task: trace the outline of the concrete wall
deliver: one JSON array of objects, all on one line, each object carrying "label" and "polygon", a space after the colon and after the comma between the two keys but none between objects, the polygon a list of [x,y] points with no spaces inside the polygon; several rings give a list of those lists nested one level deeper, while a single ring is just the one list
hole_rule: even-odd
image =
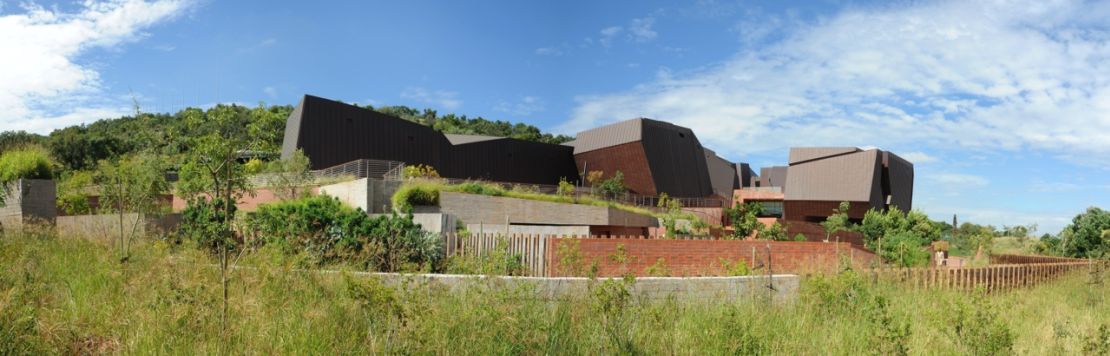
[{"label": "concrete wall", "polygon": [[441,192],[439,211],[456,216],[467,224],[504,224],[507,219],[510,224],[519,223],[550,225],[609,225],[650,227],[658,225],[657,218],[631,213],[612,208],[573,204],[558,203],[511,198],[448,192]]},{"label": "concrete wall", "polygon": [[21,179],[9,185],[5,199],[5,205],[0,208],[0,225],[5,229],[18,230],[22,228],[23,223],[31,220],[53,223],[57,216],[56,199],[56,183],[52,180],[25,180]]},{"label": "concrete wall", "polygon": [[392,196],[397,190],[402,182],[398,181],[388,181],[380,179],[363,178],[356,180],[321,186],[318,193],[334,196],[353,207],[362,208],[365,212],[378,214],[390,212],[392,208],[391,203]]},{"label": "concrete wall", "polygon": [[[770,298],[776,302],[786,302],[796,299],[799,287],[799,277],[795,275],[779,275],[767,276],[711,277],[638,277],[629,288],[630,293],[635,296],[655,300],[664,299],[672,297],[685,300],[714,301],[733,301],[751,298]],[[546,299],[556,299],[574,296],[588,295],[591,286],[606,280],[577,277],[519,277],[427,274],[407,275],[387,273],[358,273],[356,275],[379,278],[386,284],[401,287],[415,282],[441,286],[453,292],[459,292],[472,288],[531,288],[536,297]]]},{"label": "concrete wall", "polygon": [[364,211],[371,212],[371,189],[368,177],[360,179],[321,186],[319,189],[319,194],[332,196],[352,207],[364,209]]},{"label": "concrete wall", "polygon": [[[515,225],[510,224],[508,234],[528,235],[587,236],[591,234],[591,227],[583,225]],[[505,224],[476,224],[472,223],[467,225],[467,230],[472,233],[505,233]]]},{"label": "concrete wall", "polygon": [[[730,263],[743,263],[759,273],[765,273],[768,260],[768,247],[770,247],[770,265],[772,273],[806,273],[838,270],[842,257],[849,258],[856,267],[866,267],[875,259],[874,254],[846,243],[751,241],[745,240],[675,240],[653,239],[549,239],[547,250],[550,276],[563,276],[572,274],[572,270],[560,266],[559,244],[578,244],[577,249],[587,267],[597,262],[599,276],[618,276],[630,273],[637,275],[648,275],[647,268],[657,264],[666,267],[672,276],[717,276],[727,274],[722,261]],[[623,249],[628,262],[624,264],[614,262],[610,257],[619,253],[619,249]]]},{"label": "concrete wall", "polygon": [[[111,240],[120,236],[120,216],[116,214],[100,214],[96,215],[85,215],[63,216],[58,217],[56,221],[56,228],[59,235],[70,237],[77,236],[97,240]],[[142,217],[135,213],[124,213],[123,218],[124,234],[129,234],[133,231],[140,236],[148,234],[160,235],[171,232],[177,228],[181,221],[181,214],[170,214],[162,216],[148,216]]]}]

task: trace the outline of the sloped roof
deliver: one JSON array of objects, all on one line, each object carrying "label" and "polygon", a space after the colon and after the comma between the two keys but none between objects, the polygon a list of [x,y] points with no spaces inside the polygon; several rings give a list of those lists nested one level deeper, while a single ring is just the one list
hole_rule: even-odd
[{"label": "sloped roof", "polygon": [[642,140],[643,124],[644,118],[637,118],[623,121],[603,126],[580,132],[576,136],[576,140],[567,143],[575,147],[574,153],[577,154],[581,153],[618,145]]},{"label": "sloped roof", "polygon": [[[839,201],[872,202],[876,199],[880,199],[881,189],[878,179],[881,179],[881,159],[879,150],[867,150],[830,157],[790,164],[786,178],[785,200],[822,201]],[[793,162],[795,149],[790,149]],[[832,149],[823,152],[839,152]]]},{"label": "sloped roof", "polygon": [[477,142],[481,142],[501,139],[505,139],[505,137],[478,135],[452,134],[443,134],[452,145],[458,145]]},{"label": "sloped roof", "polygon": [[860,149],[855,147],[791,147],[789,153],[788,165],[792,165],[802,162],[860,151]]}]

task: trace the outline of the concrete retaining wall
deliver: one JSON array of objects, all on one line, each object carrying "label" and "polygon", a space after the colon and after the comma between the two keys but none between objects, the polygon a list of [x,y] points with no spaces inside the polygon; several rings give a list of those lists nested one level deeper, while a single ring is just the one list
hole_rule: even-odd
[{"label": "concrete retaining wall", "polygon": [[[691,300],[711,300],[716,301],[737,300],[756,297],[769,297],[776,301],[788,301],[796,298],[799,286],[799,277],[795,275],[774,275],[768,276],[708,277],[637,277],[628,290],[635,296],[651,299],[664,299],[670,297]],[[387,273],[356,273],[359,275],[376,277],[391,285],[401,285],[406,282],[421,282],[444,287],[453,292],[457,292],[469,288],[532,288],[537,297],[547,299],[556,299],[564,297],[588,295],[589,287],[606,279],[593,279],[577,277],[522,277],[420,274],[410,275]],[[493,279],[488,283],[476,283],[485,279]]]},{"label": "concrete retaining wall", "polygon": [[53,223],[57,217],[56,198],[56,183],[52,180],[32,180],[22,179],[10,184],[7,188],[7,194],[4,200],[5,204],[0,209],[0,227],[13,231],[20,231],[24,222],[35,221],[49,223]]},{"label": "concrete retaining wall", "polygon": [[[120,216],[116,214],[99,214],[97,215],[79,215],[58,217],[56,221],[56,228],[59,235],[72,237],[77,236],[95,240],[114,239],[120,236]],[[124,213],[123,218],[124,235],[129,234],[133,231],[141,236],[148,234],[161,235],[175,230],[181,221],[181,214],[169,214],[161,216],[148,216],[142,217],[135,213]]]},{"label": "concrete retaining wall", "polygon": [[549,202],[512,198],[449,192],[441,192],[439,211],[456,216],[467,224],[504,224],[507,219],[510,225],[516,223],[550,225],[573,225],[584,226],[607,225],[648,227],[657,226],[659,221],[654,217],[631,213],[612,208],[584,205]]},{"label": "concrete retaining wall", "polygon": [[319,193],[333,196],[353,207],[360,208],[369,213],[378,214],[387,213],[392,210],[391,203],[392,196],[400,186],[401,182],[378,179],[364,178],[350,181],[327,185],[319,187]]},{"label": "concrete retaining wall", "polygon": [[[508,234],[513,235],[545,235],[568,236],[589,236],[591,232],[590,226],[576,226],[532,225],[515,225],[509,224]],[[467,231],[477,234],[484,233],[505,233],[505,224],[467,224]]]}]

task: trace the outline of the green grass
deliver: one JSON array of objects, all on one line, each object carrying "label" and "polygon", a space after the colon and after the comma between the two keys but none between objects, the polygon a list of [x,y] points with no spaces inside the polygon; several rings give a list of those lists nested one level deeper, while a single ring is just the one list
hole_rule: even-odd
[{"label": "green grass", "polygon": [[1034,289],[982,297],[948,291],[916,291],[885,284],[872,284],[868,277],[851,274],[805,279],[797,302],[772,306],[758,300],[691,302],[679,300],[647,301],[626,294],[620,283],[602,283],[585,294],[558,301],[536,300],[528,290],[503,288],[475,280],[476,287],[455,294],[426,284],[392,288],[369,278],[295,271],[301,258],[266,249],[243,257],[243,264],[256,267],[231,272],[227,334],[221,332],[222,295],[218,270],[209,266],[215,259],[192,248],[140,241],[130,262],[120,265],[110,247],[81,239],[17,237],[0,237],[0,354],[39,354],[99,352],[154,354],[347,354],[356,353],[429,354],[769,354],[805,355],[895,353],[901,349],[913,354],[951,354],[990,353],[981,346],[1005,346],[1012,339],[1012,350],[993,350],[1006,354],[1081,354],[1086,345],[1097,345],[1097,328],[1110,323],[1110,303],[1093,297],[1110,295],[1110,283],[1092,286],[1084,272]]}]

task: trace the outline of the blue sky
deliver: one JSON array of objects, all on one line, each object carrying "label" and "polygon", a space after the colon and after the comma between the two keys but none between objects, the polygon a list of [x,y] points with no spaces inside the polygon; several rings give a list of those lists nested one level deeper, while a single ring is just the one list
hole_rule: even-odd
[{"label": "blue sky", "polygon": [[79,2],[0,2],[0,52],[21,54],[0,56],[0,129],[39,132],[128,113],[132,94],[146,111],[174,111],[185,106],[206,106],[218,102],[293,104],[305,93],[364,104],[427,107],[449,112],[530,123],[563,134],[639,115],[692,127],[706,145],[729,159],[758,167],[784,163],[789,146],[814,145],[876,146],[894,151],[916,163],[915,206],[942,220],[958,213],[962,219],[999,225],[1039,223],[1041,232],[1056,232],[1086,206],[1110,204],[1110,6],[1106,3],[1019,1],[810,2],[518,1],[350,1],[317,6],[310,2],[163,0],[118,0]]}]

